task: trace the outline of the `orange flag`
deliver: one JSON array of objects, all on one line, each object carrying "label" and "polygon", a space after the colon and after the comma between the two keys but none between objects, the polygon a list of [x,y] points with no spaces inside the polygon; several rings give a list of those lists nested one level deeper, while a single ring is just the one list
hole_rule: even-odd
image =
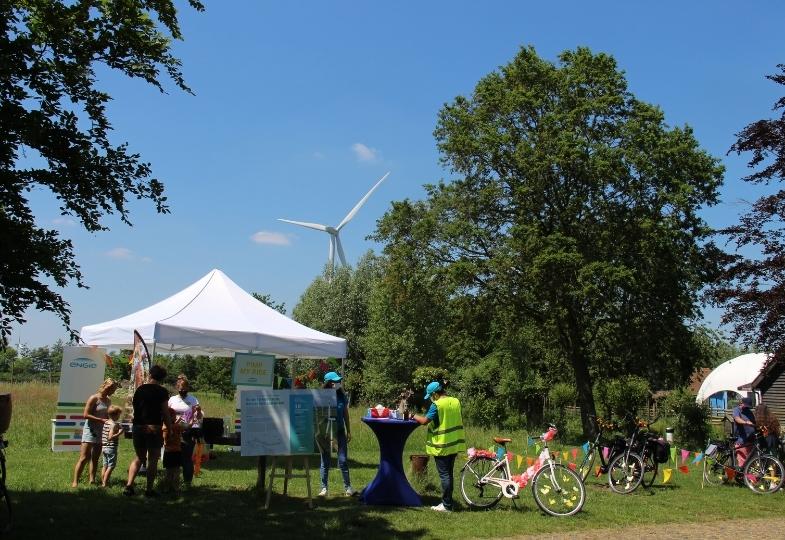
[{"label": "orange flag", "polygon": [[730,467],[725,467],[725,473],[727,476],[729,481],[733,481],[735,479],[736,473],[735,469],[734,469]]},{"label": "orange flag", "polygon": [[530,457],[526,457],[527,467],[532,466],[534,462],[534,458]]}]

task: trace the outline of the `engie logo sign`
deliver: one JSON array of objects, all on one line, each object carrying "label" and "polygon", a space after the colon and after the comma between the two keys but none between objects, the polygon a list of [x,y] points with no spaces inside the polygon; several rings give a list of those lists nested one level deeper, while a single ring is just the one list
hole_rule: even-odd
[{"label": "engie logo sign", "polygon": [[94,369],[97,367],[97,363],[87,358],[83,357],[80,357],[70,361],[68,365],[72,368],[77,368]]}]

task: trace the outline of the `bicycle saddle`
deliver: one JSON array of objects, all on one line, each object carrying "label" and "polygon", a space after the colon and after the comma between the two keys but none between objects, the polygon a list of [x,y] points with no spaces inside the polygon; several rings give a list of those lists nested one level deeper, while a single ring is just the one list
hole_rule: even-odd
[{"label": "bicycle saddle", "polygon": [[504,444],[508,443],[512,441],[513,440],[509,438],[495,437],[494,436],[493,440],[495,443],[500,444]]}]

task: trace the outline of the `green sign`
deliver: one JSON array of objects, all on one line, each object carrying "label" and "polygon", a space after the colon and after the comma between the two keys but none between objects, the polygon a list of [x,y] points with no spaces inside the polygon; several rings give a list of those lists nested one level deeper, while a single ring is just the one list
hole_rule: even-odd
[{"label": "green sign", "polygon": [[232,372],[232,384],[237,385],[268,387],[272,388],[273,384],[275,357],[272,355],[248,353],[235,353]]}]

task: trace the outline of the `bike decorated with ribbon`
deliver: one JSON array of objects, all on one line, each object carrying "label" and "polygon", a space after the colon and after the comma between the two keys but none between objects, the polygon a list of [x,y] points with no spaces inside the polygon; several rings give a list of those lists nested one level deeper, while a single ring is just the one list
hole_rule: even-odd
[{"label": "bike decorated with ribbon", "polygon": [[580,511],[585,503],[586,493],[582,479],[576,472],[556,460],[548,448],[548,443],[558,434],[555,426],[551,425],[547,432],[543,433],[540,438],[543,444],[543,450],[533,464],[522,474],[513,477],[510,468],[510,455],[505,447],[512,440],[508,438],[496,437],[492,439],[499,447],[497,452],[470,448],[467,453],[469,458],[461,472],[461,491],[463,498],[471,509],[489,509],[496,505],[503,496],[512,499],[518,498],[520,491],[530,483],[535,502],[542,511],[553,516],[570,516]]}]

